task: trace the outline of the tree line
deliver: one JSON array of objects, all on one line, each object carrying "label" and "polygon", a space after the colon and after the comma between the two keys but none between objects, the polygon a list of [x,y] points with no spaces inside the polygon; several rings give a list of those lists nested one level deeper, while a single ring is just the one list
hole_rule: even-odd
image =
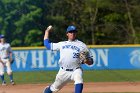
[{"label": "tree line", "polygon": [[75,25],[77,27],[78,31],[78,39],[82,40],[84,42],[89,45],[93,45],[116,44],[139,44],[140,42],[140,17],[139,19],[140,13],[139,11],[140,7],[140,0],[0,0],[0,34],[4,34],[5,35],[8,42],[12,44],[10,45],[15,47],[22,46],[42,46],[43,44],[43,38],[45,29],[50,25],[53,25],[54,29],[54,33],[51,33],[50,40],[53,42],[57,42],[61,41],[66,40],[66,30],[67,26],[71,25]]}]

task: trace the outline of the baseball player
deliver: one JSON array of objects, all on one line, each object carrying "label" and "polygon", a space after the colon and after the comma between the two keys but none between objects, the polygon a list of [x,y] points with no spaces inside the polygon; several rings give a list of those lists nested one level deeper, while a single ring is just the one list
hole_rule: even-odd
[{"label": "baseball player", "polygon": [[82,74],[83,74],[81,66],[84,62],[82,61],[80,57],[80,53],[84,51],[85,53],[85,50],[88,54],[87,58],[85,58],[86,60],[86,64],[91,65],[93,64],[93,59],[90,57],[88,48],[87,47],[84,43],[76,39],[77,31],[76,27],[72,25],[71,25],[67,27],[66,34],[68,38],[68,40],[66,41],[64,41],[56,43],[50,43],[49,38],[49,32],[52,31],[52,26],[50,26],[46,29],[44,37],[44,44],[48,50],[58,50],[60,51],[60,55],[59,64],[60,68],[55,80],[55,82],[51,85],[45,88],[43,92],[44,93],[50,93],[59,91],[59,90],[69,82],[72,81],[74,81],[75,87],[75,93],[82,93],[83,87],[83,81]]},{"label": "baseball player", "polygon": [[6,85],[6,83],[4,79],[4,70],[6,66],[7,70],[7,74],[8,74],[10,78],[10,82],[13,86],[15,84],[13,80],[13,76],[11,67],[11,63],[13,59],[12,58],[12,51],[10,45],[10,44],[5,42],[5,36],[4,35],[0,35],[0,76],[2,81],[2,85]]}]

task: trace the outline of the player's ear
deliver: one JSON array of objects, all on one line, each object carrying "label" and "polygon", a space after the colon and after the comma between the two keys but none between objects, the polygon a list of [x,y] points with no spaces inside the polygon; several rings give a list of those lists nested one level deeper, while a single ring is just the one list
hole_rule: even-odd
[{"label": "player's ear", "polygon": [[68,36],[68,33],[65,34]]}]

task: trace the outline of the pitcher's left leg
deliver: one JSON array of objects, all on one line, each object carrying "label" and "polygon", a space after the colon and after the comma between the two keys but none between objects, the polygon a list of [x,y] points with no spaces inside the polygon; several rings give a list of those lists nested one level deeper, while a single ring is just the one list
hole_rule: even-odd
[{"label": "pitcher's left leg", "polygon": [[83,83],[78,83],[80,84],[75,84],[75,93],[82,93],[83,87]]},{"label": "pitcher's left leg", "polygon": [[81,68],[77,69],[76,69],[73,74],[73,78],[75,82],[75,93],[82,93],[83,87],[83,80],[82,75],[83,73]]}]

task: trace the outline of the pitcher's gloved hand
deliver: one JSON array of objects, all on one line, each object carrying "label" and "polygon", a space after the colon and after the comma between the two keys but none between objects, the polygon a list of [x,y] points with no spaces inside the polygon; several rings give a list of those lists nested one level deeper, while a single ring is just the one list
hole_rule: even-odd
[{"label": "pitcher's gloved hand", "polygon": [[86,64],[91,65],[93,64],[93,60],[92,57],[89,56],[89,52],[87,51],[83,51],[79,53],[79,57],[82,64]]}]

